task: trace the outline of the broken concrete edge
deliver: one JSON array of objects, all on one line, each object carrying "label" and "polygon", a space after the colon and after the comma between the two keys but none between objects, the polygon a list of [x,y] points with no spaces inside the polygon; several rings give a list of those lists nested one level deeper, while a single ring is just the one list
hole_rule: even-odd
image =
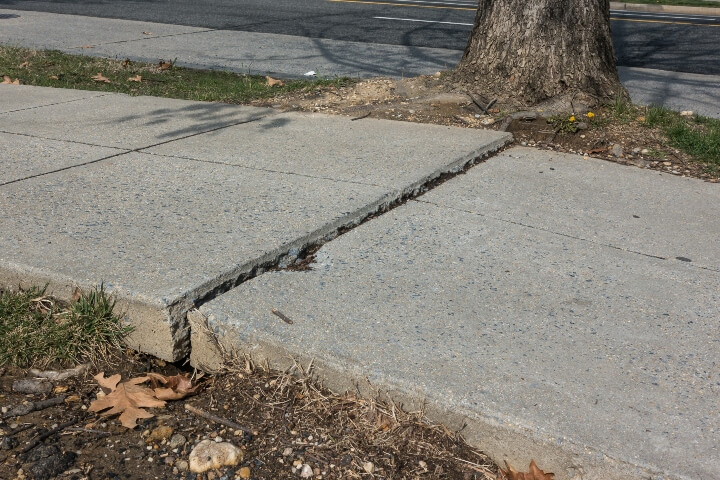
[{"label": "broken concrete edge", "polygon": [[692,14],[713,16],[720,15],[720,7],[707,6],[709,7],[695,6],[664,5],[637,3],[611,2],[609,7],[613,10],[621,10],[641,12],[664,13],[669,13]]},{"label": "broken concrete edge", "polygon": [[297,366],[305,373],[311,365],[313,370],[307,374],[334,393],[353,392],[365,397],[392,402],[407,411],[422,411],[430,422],[441,424],[458,433],[472,446],[487,455],[499,465],[509,464],[521,472],[534,459],[545,472],[554,472],[558,480],[646,480],[650,478],[689,480],[688,477],[659,472],[647,465],[635,465],[627,460],[612,458],[588,446],[574,443],[571,439],[551,437],[529,427],[502,420],[501,416],[490,413],[474,411],[450,404],[443,392],[429,392],[396,378],[386,377],[379,373],[364,372],[334,356],[320,359],[302,353],[291,351],[263,336],[261,332],[242,332],[236,329],[216,330],[212,314],[202,307],[188,313],[191,332],[191,346],[190,365],[200,370],[212,373],[227,371],[227,366],[248,357],[255,363],[262,364],[279,371],[298,372]]}]

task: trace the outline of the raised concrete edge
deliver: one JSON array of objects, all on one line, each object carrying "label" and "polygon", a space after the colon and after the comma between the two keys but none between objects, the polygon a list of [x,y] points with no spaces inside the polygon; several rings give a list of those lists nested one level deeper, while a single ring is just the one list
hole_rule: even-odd
[{"label": "raised concrete edge", "polygon": [[689,6],[667,5],[646,4],[638,3],[611,2],[609,7],[613,10],[623,10],[641,12],[664,13],[677,13],[692,14],[714,16],[720,15],[720,7],[699,7]]},{"label": "raised concrete edge", "polygon": [[[440,423],[453,431],[460,432],[466,441],[489,456],[501,466],[505,460],[517,468],[524,459],[542,459],[543,465],[552,468],[558,480],[643,480],[670,479],[663,473],[615,459],[587,446],[571,443],[567,439],[543,437],[534,432],[516,425],[506,424],[494,418],[443,401],[442,394],[429,396],[419,392],[411,385],[397,378],[369,379],[365,373],[334,358],[318,358],[297,353],[261,338],[245,338],[237,331],[219,338],[208,327],[208,315],[213,315],[205,307],[189,311],[188,317],[191,334],[191,350],[190,363],[193,367],[209,372],[221,372],[228,360],[240,358],[244,355],[278,370],[290,371],[298,365],[312,368],[310,375],[333,392],[357,392],[365,398],[376,398],[392,401],[408,411],[422,410],[430,421]],[[684,477],[673,477],[677,480],[691,480]]]}]

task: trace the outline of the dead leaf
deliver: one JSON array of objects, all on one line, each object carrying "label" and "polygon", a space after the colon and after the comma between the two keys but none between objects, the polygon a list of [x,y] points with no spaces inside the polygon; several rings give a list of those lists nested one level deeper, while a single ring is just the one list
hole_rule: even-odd
[{"label": "dead leaf", "polygon": [[172,68],[173,64],[170,62],[166,62],[161,60],[158,65],[159,69],[162,70],[167,70],[171,68]]},{"label": "dead leaf", "polygon": [[126,68],[126,67],[130,66],[132,62],[131,61],[129,58],[125,58],[127,59],[124,59],[122,63],[121,62],[122,67]]},{"label": "dead leaf", "polygon": [[[75,288],[71,297],[71,303],[77,303],[82,297],[82,291],[79,287],[75,287]],[[54,79],[57,79],[56,75]]]},{"label": "dead leaf", "polygon": [[27,61],[26,61],[22,63],[17,67],[20,68],[27,68],[29,66],[29,62]]},{"label": "dead leaf", "polygon": [[[151,380],[153,384],[153,390],[157,398],[163,400],[176,400],[184,398],[194,393],[197,389],[199,385],[193,386],[190,378],[185,375],[177,375],[168,377],[155,373],[148,373],[148,376]],[[158,387],[161,383],[164,387]]]},{"label": "dead leaf", "polygon": [[128,81],[137,82],[141,82],[142,80],[142,79],[141,75],[136,75],[136,76],[128,78]]},{"label": "dead leaf", "polygon": [[19,79],[12,80],[9,76],[5,75],[4,77],[3,75],[3,81],[0,83],[5,84],[20,85],[20,83]]},{"label": "dead leaf", "polygon": [[56,75],[52,75],[48,78],[55,80],[59,80],[59,77]]},{"label": "dead leaf", "polygon": [[278,86],[283,86],[284,84],[281,80],[275,79],[269,76],[266,76],[267,84],[269,87]]},{"label": "dead leaf", "polygon": [[131,429],[135,427],[138,419],[154,417],[151,413],[147,412],[144,408],[165,406],[165,401],[158,399],[150,388],[139,385],[148,381],[150,377],[139,377],[120,383],[122,377],[118,374],[105,378],[103,371],[94,377],[97,382],[107,394],[90,403],[89,412],[99,412],[106,410],[102,415],[107,416],[120,413],[120,420],[123,426]]},{"label": "dead leaf", "polygon": [[111,83],[111,81],[107,78],[103,76],[99,71],[98,74],[92,77],[91,77],[94,81],[107,83]]},{"label": "dead leaf", "polygon": [[530,461],[529,472],[516,472],[509,463],[505,460],[507,471],[500,468],[499,469],[503,477],[509,480],[554,480],[554,473],[546,473],[539,468],[533,460]]}]

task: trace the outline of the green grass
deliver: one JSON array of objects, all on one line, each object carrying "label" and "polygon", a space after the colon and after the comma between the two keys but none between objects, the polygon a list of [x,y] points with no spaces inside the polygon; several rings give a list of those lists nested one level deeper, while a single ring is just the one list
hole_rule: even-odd
[{"label": "green grass", "polygon": [[[35,50],[19,47],[0,46],[0,78],[7,76],[14,80],[18,78],[21,84],[30,85],[126,93],[132,95],[142,95],[231,103],[244,103],[281,94],[331,85],[349,85],[354,81],[347,78],[299,80],[288,80],[281,86],[268,87],[266,78],[262,76],[241,74],[230,72],[191,69],[172,66],[166,69],[160,69],[157,64],[140,63],[68,54],[50,50]],[[100,72],[110,83],[96,81],[91,78]],[[138,75],[142,78],[140,82],[128,80]]]},{"label": "green grass", "polygon": [[121,347],[123,338],[131,331],[130,327],[122,325],[118,316],[114,313],[115,303],[106,293],[102,287],[81,295],[77,301],[67,304],[45,294],[45,289],[34,288],[20,292],[0,291],[0,366],[14,366],[22,368],[33,366],[40,367],[75,364],[81,361],[93,361],[106,357],[114,350]]},{"label": "green grass", "polygon": [[647,4],[662,5],[673,5],[688,6],[711,7],[720,7],[720,2],[713,1],[693,0],[621,0],[625,3]]},{"label": "green grass", "polygon": [[695,159],[706,163],[708,168],[714,171],[720,170],[720,120],[699,116],[684,117],[677,113],[662,107],[652,107],[647,110],[645,124],[649,127],[659,127],[668,138],[670,145],[692,155]]}]

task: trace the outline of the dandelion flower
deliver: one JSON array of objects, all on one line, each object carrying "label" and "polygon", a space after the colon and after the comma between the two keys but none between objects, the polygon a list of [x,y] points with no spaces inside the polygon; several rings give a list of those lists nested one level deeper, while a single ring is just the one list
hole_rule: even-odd
[{"label": "dandelion flower", "polygon": [[571,122],[575,122],[576,119],[574,115],[570,117],[569,120]]},{"label": "dandelion flower", "polygon": [[587,115],[587,117],[591,119],[595,117],[595,114],[592,112],[588,112]]}]

